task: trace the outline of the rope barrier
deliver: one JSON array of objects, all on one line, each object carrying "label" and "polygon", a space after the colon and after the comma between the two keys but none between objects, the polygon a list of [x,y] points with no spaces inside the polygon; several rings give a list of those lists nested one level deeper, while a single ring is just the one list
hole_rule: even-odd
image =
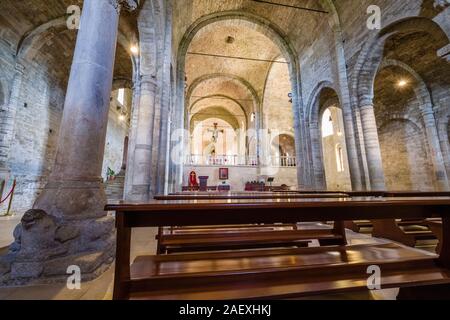
[{"label": "rope barrier", "polygon": [[12,187],[10,191],[5,198],[0,200],[0,204],[4,203],[13,193],[15,189],[16,185],[16,180],[14,180],[13,183]]},{"label": "rope barrier", "polygon": [[[14,192],[16,185],[16,178],[15,180],[14,178],[12,187],[11,189],[7,196],[2,200],[0,200],[0,205],[4,202],[9,198],[9,201],[6,213],[7,214],[1,215],[1,217],[5,217],[10,216],[10,214]],[[1,194],[0,196],[1,198]]]}]

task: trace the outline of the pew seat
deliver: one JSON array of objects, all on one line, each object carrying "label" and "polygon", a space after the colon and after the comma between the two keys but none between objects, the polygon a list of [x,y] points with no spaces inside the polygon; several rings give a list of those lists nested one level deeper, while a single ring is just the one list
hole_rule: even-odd
[{"label": "pew seat", "polygon": [[180,252],[203,251],[222,250],[245,249],[261,248],[280,247],[289,247],[293,246],[302,247],[308,246],[308,243],[317,238],[320,244],[325,245],[341,244],[345,243],[345,237],[341,234],[336,233],[331,230],[326,229],[322,230],[267,230],[274,228],[252,227],[227,231],[220,229],[207,230],[203,233],[171,234],[160,237],[158,251],[159,254]]},{"label": "pew seat", "polygon": [[131,266],[130,299],[145,299],[164,300],[168,299],[185,300],[212,299],[226,300],[231,299],[274,299],[297,298],[310,296],[367,290],[367,268],[373,264],[381,267],[381,281],[383,288],[408,287],[425,283],[431,285],[450,284],[450,274],[447,269],[442,269],[436,266],[435,260],[437,256],[395,243],[383,243],[347,246],[285,249],[278,249],[195,254],[181,254],[158,256],[141,256],[136,258]]},{"label": "pew seat", "polygon": [[[105,211],[116,211],[117,243],[113,299],[240,299],[296,298],[356,291],[366,291],[369,277],[368,267],[376,265],[381,269],[381,288],[400,288],[399,299],[450,298],[450,244],[448,235],[450,222],[450,197],[440,198],[427,197],[405,198],[355,198],[336,199],[292,199],[281,201],[273,201],[269,199],[249,200],[153,201],[146,203],[118,203],[105,206]],[[401,244],[385,241],[375,244],[298,248],[286,248],[195,253],[186,253],[138,257],[130,264],[131,234],[133,228],[172,226],[258,224],[274,223],[293,224],[297,222],[336,221],[339,228],[343,227],[342,221],[361,219],[362,211],[365,218],[373,221],[387,219],[413,219],[442,218],[443,242],[439,256]]]}]

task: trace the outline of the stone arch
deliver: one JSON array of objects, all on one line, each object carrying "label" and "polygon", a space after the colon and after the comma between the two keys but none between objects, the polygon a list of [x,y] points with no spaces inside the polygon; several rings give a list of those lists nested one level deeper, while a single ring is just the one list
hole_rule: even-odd
[{"label": "stone arch", "polygon": [[[238,104],[242,107],[246,116],[246,121],[248,121],[248,113],[252,111],[259,115],[261,111],[261,104],[260,100],[256,91],[250,83],[246,80],[240,77],[234,75],[218,73],[219,74],[208,74],[200,77],[194,80],[189,87],[187,91],[186,96],[184,112],[184,125],[186,129],[189,125],[188,112],[189,106],[188,104],[190,100],[192,95],[196,88],[206,81],[213,79],[219,79],[221,78],[234,80],[247,90],[252,97],[253,101],[253,110],[245,111],[245,108],[243,108],[242,104]],[[198,101],[194,102],[198,104]],[[248,122],[245,123],[248,125]]]},{"label": "stone arch", "polygon": [[[16,51],[16,58],[18,62],[26,59],[31,60],[35,57],[41,46],[58,33],[64,30],[67,30],[67,16],[62,16],[46,22],[26,33],[19,42]],[[137,65],[136,56],[132,54],[130,50],[132,42],[119,30],[117,39],[117,43],[125,49],[129,55],[132,62],[134,72]]]},{"label": "stone arch", "polygon": [[[322,81],[315,87],[310,96],[307,107],[307,113],[306,118],[308,122],[309,130],[308,140],[310,141],[311,149],[311,160],[315,188],[320,189],[326,189],[327,185],[327,177],[325,167],[326,167],[324,151],[321,120],[325,111],[330,107],[335,107],[340,110],[342,119],[338,121],[342,123],[341,129],[345,130],[343,115],[343,108],[341,100],[336,87],[331,81]],[[333,143],[333,155],[336,143],[340,144],[346,152],[345,156],[347,165],[345,166],[350,171],[348,159],[349,158],[347,142],[345,138],[340,141]],[[350,181],[346,181],[342,184],[342,188],[351,189]],[[323,95],[329,96],[329,99],[322,101]],[[343,175],[340,178],[347,180],[351,178]]]},{"label": "stone arch", "polygon": [[417,81],[417,85],[414,89],[416,97],[421,102],[420,107],[422,112],[432,112],[432,101],[431,97],[430,92],[426,84],[422,78],[415,70],[405,63],[397,60],[389,59],[384,59],[380,65],[378,71],[383,69],[389,67],[393,66],[401,68],[407,72]]},{"label": "stone arch", "polygon": [[227,74],[220,73],[216,74],[208,74],[200,77],[194,80],[189,87],[186,96],[186,103],[191,98],[192,94],[199,85],[208,80],[219,78],[222,78],[234,80],[241,84],[249,92],[252,97],[254,101],[254,111],[257,111],[259,109],[260,101],[259,97],[256,91],[250,83],[246,80],[238,76]]},{"label": "stone arch", "polygon": [[211,95],[203,97],[198,99],[193,103],[189,109],[189,112],[199,103],[204,100],[219,97],[217,98],[221,98],[229,100],[238,106],[242,111],[244,115],[245,119],[246,126],[247,128],[248,120],[248,116],[245,110],[245,109],[239,101],[233,98],[226,95],[217,94],[215,95]]},{"label": "stone arch", "polygon": [[378,124],[377,125],[378,130],[380,130],[390,122],[395,121],[402,121],[409,122],[414,128],[416,130],[422,133],[423,133],[423,126],[422,126],[418,123],[413,118],[408,115],[402,114],[392,114],[390,115],[384,119],[384,121]]},{"label": "stone arch", "polygon": [[[293,134],[289,132],[281,132],[273,137],[270,144],[271,150],[270,152],[272,159],[271,163],[276,166],[280,165],[284,167],[294,167],[296,163],[291,157],[296,154],[295,145],[295,138]],[[287,159],[286,153],[287,149],[291,149],[291,153]],[[279,153],[278,158],[279,159],[275,159],[276,153]],[[286,144],[282,144],[282,140],[286,141]]]},{"label": "stone arch", "polygon": [[339,98],[338,91],[333,83],[329,81],[322,81],[316,85],[316,86],[313,90],[309,98],[308,102],[306,106],[306,118],[309,124],[314,123],[319,123],[320,108],[319,103],[319,98],[323,90],[329,89],[334,91]]},{"label": "stone arch", "polygon": [[220,106],[210,106],[212,107],[205,108],[205,110],[212,109],[217,112],[220,111],[223,113],[218,113],[213,117],[206,115],[198,114],[194,114],[191,120],[190,130],[192,134],[195,127],[196,126],[192,124],[192,121],[198,120],[196,121],[201,122],[210,118],[215,118],[220,119],[229,124],[232,128],[236,130],[240,128],[239,122],[235,117],[234,115],[229,112],[224,108]]},{"label": "stone arch", "polygon": [[352,87],[358,98],[358,107],[371,105],[373,101],[374,91],[374,83],[376,75],[382,63],[384,50],[384,46],[387,40],[394,35],[401,33],[406,34],[421,31],[430,34],[430,41],[441,41],[443,38],[448,39],[446,34],[437,23],[429,19],[420,17],[412,17],[397,21],[384,28],[378,34],[370,35],[358,58],[356,65],[361,67],[356,70]]},{"label": "stone arch", "polygon": [[[206,15],[200,18],[191,25],[185,33],[179,44],[177,56],[177,82],[175,108],[177,109],[179,115],[184,115],[182,108],[185,108],[184,86],[185,86],[184,74],[185,68],[185,59],[189,46],[197,32],[209,24],[220,21],[237,19],[250,24],[253,29],[265,35],[270,39],[278,46],[288,62],[292,87],[294,111],[294,118],[295,128],[299,131],[295,136],[304,136],[306,131],[302,123],[303,114],[302,110],[303,104],[301,86],[301,76],[299,70],[298,56],[294,48],[289,41],[288,38],[280,28],[269,20],[249,12],[239,11],[224,11]],[[296,138],[297,159],[307,153],[302,151],[306,150],[306,144]],[[307,184],[308,174],[304,167],[298,167],[298,180]],[[184,124],[183,119],[175,119],[175,126]]]}]

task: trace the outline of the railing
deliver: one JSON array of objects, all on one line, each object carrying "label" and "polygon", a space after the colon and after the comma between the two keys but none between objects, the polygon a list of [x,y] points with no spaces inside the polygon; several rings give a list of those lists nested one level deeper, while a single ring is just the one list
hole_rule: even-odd
[{"label": "railing", "polygon": [[229,155],[215,156],[193,155],[188,155],[185,164],[188,165],[195,165],[218,166],[258,166],[258,160],[256,156],[249,156]]},{"label": "railing", "polygon": [[271,157],[271,166],[278,167],[295,167],[297,166],[296,157],[284,156],[273,157],[275,156]]},{"label": "railing", "polygon": [[[260,160],[259,162],[257,156],[224,155],[218,156],[191,155],[190,155],[186,157],[185,165],[189,165],[193,166],[197,165],[214,166],[252,166],[256,167],[260,165]],[[277,167],[296,167],[297,163],[295,157],[273,157],[275,156],[269,158],[269,163],[263,165]]]}]

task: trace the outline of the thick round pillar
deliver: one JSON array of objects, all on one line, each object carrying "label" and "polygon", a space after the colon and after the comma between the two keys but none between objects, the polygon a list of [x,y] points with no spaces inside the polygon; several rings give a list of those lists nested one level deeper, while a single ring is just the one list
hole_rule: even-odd
[{"label": "thick round pillar", "polygon": [[426,135],[428,144],[431,154],[431,158],[437,184],[437,188],[441,191],[449,190],[449,183],[444,160],[441,149],[439,139],[435,117],[431,105],[426,111],[422,113],[423,120],[425,125]]},{"label": "thick round pillar", "polygon": [[137,7],[137,0],[85,0],[67,90],[55,164],[46,186],[36,201],[33,209],[26,212],[14,233],[15,239],[6,257],[0,257],[1,273],[0,282],[27,283],[62,279],[66,281],[68,267],[74,265],[79,267],[82,273],[82,280],[87,281],[99,275],[113,262],[115,249],[114,218],[106,214],[104,207],[106,200],[101,174],[113,73],[120,9],[124,6],[131,9]]},{"label": "thick round pillar", "polygon": [[130,191],[127,195],[127,200],[146,201],[150,198],[150,191],[152,167],[152,155],[153,133],[155,102],[157,86],[155,80],[148,76],[144,76],[140,82],[140,95],[137,113],[137,119],[135,137],[133,162],[130,166],[129,174],[131,174]]},{"label": "thick round pillar", "polygon": [[369,104],[360,108],[361,119],[364,138],[367,161],[370,181],[370,190],[385,190],[386,188],[384,176],[384,172],[382,162],[382,158],[374,111],[373,105]]}]

